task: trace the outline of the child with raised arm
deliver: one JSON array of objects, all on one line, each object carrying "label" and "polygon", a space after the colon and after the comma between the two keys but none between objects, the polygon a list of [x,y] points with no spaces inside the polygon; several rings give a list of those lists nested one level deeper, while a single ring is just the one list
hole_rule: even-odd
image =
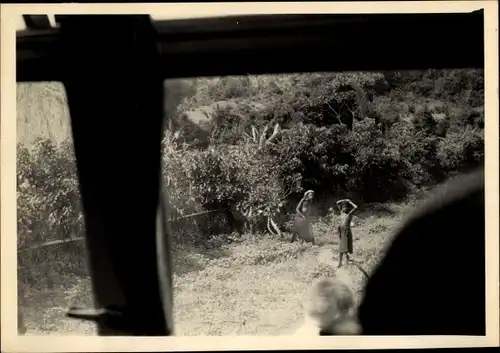
[{"label": "child with raised arm", "polygon": [[312,232],[311,225],[309,219],[311,212],[311,207],[312,201],[314,197],[314,190],[307,190],[300,201],[296,208],[296,214],[294,220],[294,228],[293,235],[291,241],[292,243],[299,238],[306,242],[311,242],[314,246],[315,240]]},{"label": "child with raised arm", "polygon": [[[351,224],[353,213],[357,208],[357,206],[351,200],[347,199],[337,201],[337,204],[340,209],[340,222],[338,226],[339,238],[340,238],[339,245],[339,259],[338,268],[342,267],[342,262],[344,253],[348,262],[350,261],[349,254],[352,254],[353,250],[353,238],[351,228]],[[349,204],[353,208],[349,211]]]}]

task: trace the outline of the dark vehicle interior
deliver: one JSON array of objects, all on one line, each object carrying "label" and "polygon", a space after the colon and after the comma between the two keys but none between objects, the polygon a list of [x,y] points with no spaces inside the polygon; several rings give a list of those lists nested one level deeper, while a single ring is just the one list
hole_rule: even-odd
[{"label": "dark vehicle interior", "polygon": [[[216,18],[156,21],[145,15],[55,15],[59,27],[52,28],[46,16],[24,15],[27,29],[17,33],[17,82],[61,81],[67,93],[83,206],[95,308],[70,308],[68,315],[77,319],[96,321],[100,336],[174,336],[170,233],[165,217],[166,202],[160,177],[160,150],[164,120],[164,80],[168,78],[297,72],[445,68],[484,68],[483,10],[470,13],[432,14],[301,15],[236,16]],[[391,248],[369,281],[359,315],[364,335],[423,335],[452,334],[485,335],[484,175],[480,172],[458,188],[463,191],[447,199],[430,211],[417,217],[401,229]],[[409,254],[417,252],[431,259],[426,267],[411,263]],[[431,249],[420,245],[428,237],[435,238],[435,247]],[[124,156],[137,155],[132,170]],[[457,214],[469,220],[457,225]],[[480,233],[484,232],[468,240],[470,232]],[[463,274],[467,273],[467,284],[463,284]],[[126,183],[128,192],[121,192]],[[116,220],[129,219],[127,223]]]}]

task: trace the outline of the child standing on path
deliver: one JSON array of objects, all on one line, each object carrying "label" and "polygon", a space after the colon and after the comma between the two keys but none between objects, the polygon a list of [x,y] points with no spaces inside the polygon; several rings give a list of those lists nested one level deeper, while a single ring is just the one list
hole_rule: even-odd
[{"label": "child standing on path", "polygon": [[[348,262],[350,261],[349,254],[352,254],[353,250],[353,238],[351,228],[351,224],[353,213],[357,208],[357,206],[351,200],[347,199],[337,201],[337,204],[340,208],[340,223],[338,227],[339,236],[340,240],[339,245],[339,259],[338,268],[342,267],[342,262],[344,253]],[[349,205],[353,208],[349,211]]]},{"label": "child standing on path", "polygon": [[310,242],[315,246],[315,240],[312,232],[311,225],[309,219],[311,212],[311,207],[312,201],[314,197],[314,190],[307,190],[300,201],[296,208],[296,214],[294,220],[294,228],[293,235],[291,241],[292,243],[299,238],[306,242]]}]

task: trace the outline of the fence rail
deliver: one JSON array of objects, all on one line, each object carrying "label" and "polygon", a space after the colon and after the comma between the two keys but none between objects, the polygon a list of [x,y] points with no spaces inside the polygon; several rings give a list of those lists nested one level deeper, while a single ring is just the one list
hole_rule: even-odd
[{"label": "fence rail", "polygon": [[[20,252],[54,245],[70,243],[77,241],[81,241],[85,239],[85,237],[70,237],[70,238],[55,240],[44,242],[44,243],[29,247],[25,247],[18,250]],[[167,221],[169,222],[175,222],[184,219],[192,218],[208,214],[225,210],[226,209],[215,209],[211,210],[199,212],[182,216],[172,218]]]}]

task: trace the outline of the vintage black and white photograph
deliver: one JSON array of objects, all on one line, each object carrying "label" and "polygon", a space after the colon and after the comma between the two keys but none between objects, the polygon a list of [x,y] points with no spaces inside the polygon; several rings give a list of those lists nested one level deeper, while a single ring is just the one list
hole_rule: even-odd
[{"label": "vintage black and white photograph", "polygon": [[[485,115],[485,55],[476,56],[472,38],[451,39],[441,45],[458,53],[450,43],[463,42],[463,56],[446,56],[429,33],[429,49],[423,46],[426,29],[413,36],[414,43],[385,43],[372,33],[385,34],[382,21],[406,28],[404,22],[421,21],[408,15],[281,15],[283,32],[266,17],[262,21],[243,16],[193,25],[149,15],[95,16],[20,15],[17,33],[16,136],[18,333],[23,336],[296,336],[297,338],[332,335],[486,335]],[[441,21],[474,35],[483,25],[483,9],[437,18],[427,13],[429,26]],[[344,41],[328,31],[366,30]],[[412,50],[411,58],[387,51]],[[451,30],[432,34],[442,39],[452,35]]]}]

